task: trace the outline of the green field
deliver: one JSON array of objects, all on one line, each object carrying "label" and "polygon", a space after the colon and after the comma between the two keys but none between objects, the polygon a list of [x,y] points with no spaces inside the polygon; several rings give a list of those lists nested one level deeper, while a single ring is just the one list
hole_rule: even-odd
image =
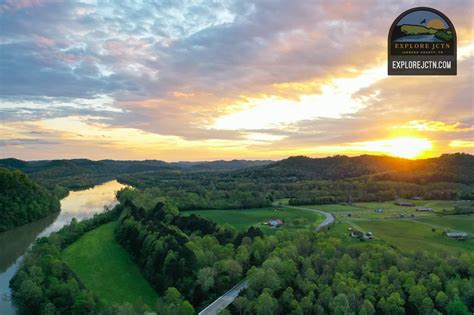
[{"label": "green field", "polygon": [[139,305],[144,303],[153,308],[158,297],[156,293],[149,284],[143,277],[138,268],[131,259],[128,254],[114,239],[114,229],[116,222],[111,222],[87,233],[78,240],[64,250],[62,254],[64,260],[77,275],[87,288],[97,295],[100,300],[107,305],[127,303]]},{"label": "green field", "polygon": [[[462,241],[451,239],[444,235],[444,228],[438,228],[412,220],[407,219],[405,220],[380,220],[358,221],[356,225],[364,231],[371,231],[374,235],[374,239],[381,239],[402,250],[406,250],[411,251],[416,250],[445,251],[474,250],[474,241],[472,238],[468,240]],[[442,226],[446,226],[441,220],[447,217],[442,217],[438,223]],[[467,222],[471,224],[474,223],[473,217]]]},{"label": "green field", "polygon": [[[474,240],[472,236],[474,232],[474,215],[440,215],[443,210],[453,210],[456,205],[457,201],[421,200],[403,200],[415,203],[415,207],[404,207],[395,205],[394,201],[386,202],[366,202],[354,203],[350,205],[346,204],[315,205],[303,206],[332,213],[336,220],[336,225],[331,228],[330,234],[341,239],[345,242],[358,243],[359,239],[354,239],[349,236],[349,228],[370,232],[374,233],[374,239],[368,242],[375,242],[384,241],[402,250],[415,250],[424,249],[432,251],[443,251],[474,250]],[[461,241],[448,238],[443,232],[455,230],[471,233],[471,238]],[[416,212],[416,207],[425,207],[432,208],[434,212]],[[373,211],[380,208],[385,210],[381,213]]]},{"label": "green field", "polygon": [[474,234],[474,215],[449,215],[445,216],[438,217],[440,216],[425,218],[421,218],[417,219],[417,221],[435,226],[443,227],[450,230],[462,231]]},{"label": "green field", "polygon": [[[419,218],[420,217],[430,217],[437,216],[436,212],[440,212],[443,210],[453,210],[457,202],[453,201],[422,200],[403,200],[415,203],[415,207],[408,207],[398,206],[394,204],[394,201],[382,202],[365,202],[353,203],[352,205],[344,204],[318,205],[304,206],[311,208],[325,211],[333,213],[337,220],[356,220],[379,219],[391,219],[400,218],[400,216]],[[422,207],[432,208],[434,212],[422,212],[416,211],[416,207]],[[380,213],[373,211],[380,208],[384,210],[384,211]]]},{"label": "green field", "polygon": [[[246,209],[228,210],[201,210],[181,212],[184,214],[197,214],[209,219],[220,224],[228,223],[240,231],[246,230],[251,226],[255,226],[261,228],[267,235],[281,229],[290,229],[305,228],[311,226],[316,226],[323,220],[323,216],[319,213],[306,210],[302,210],[282,208],[275,208]],[[261,223],[271,219],[280,219],[286,222],[284,226],[277,228],[271,228]],[[294,225],[296,219],[306,219],[306,224],[302,225]]]}]

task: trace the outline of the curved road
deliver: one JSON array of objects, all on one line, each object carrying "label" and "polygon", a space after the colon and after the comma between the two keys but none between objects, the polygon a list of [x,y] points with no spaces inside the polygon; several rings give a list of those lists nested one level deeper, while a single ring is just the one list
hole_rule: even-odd
[{"label": "curved road", "polygon": [[322,228],[327,226],[333,223],[334,221],[334,216],[330,213],[320,210],[318,210],[310,208],[300,207],[290,206],[286,206],[286,208],[288,208],[304,210],[316,212],[323,214],[325,217],[325,219],[319,225],[316,229],[316,231],[318,231]]},{"label": "curved road", "polygon": [[[232,303],[242,290],[248,288],[248,283],[247,279],[244,279],[228,291],[222,295],[200,312],[199,311],[198,315],[216,315],[225,308]],[[304,210],[316,212],[323,214],[325,218],[318,226],[315,231],[319,231],[322,228],[331,224],[334,222],[334,216],[330,213],[319,210],[308,208],[303,207],[285,206],[288,208]]]}]

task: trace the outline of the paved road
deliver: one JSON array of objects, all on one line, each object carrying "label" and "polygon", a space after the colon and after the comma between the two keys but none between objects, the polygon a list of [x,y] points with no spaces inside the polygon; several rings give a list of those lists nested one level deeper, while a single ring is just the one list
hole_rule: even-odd
[{"label": "paved road", "polygon": [[[247,279],[244,279],[228,291],[222,295],[218,298],[212,303],[200,312],[198,315],[215,315],[219,312],[224,309],[233,302],[238,295],[239,295],[240,291],[248,287],[248,283]],[[334,218],[332,214],[319,210],[308,208],[300,207],[286,206],[289,208],[305,210],[316,212],[323,214],[326,218],[319,225],[316,229],[317,232],[322,228],[331,224],[334,222]]]},{"label": "paved road", "polygon": [[316,231],[318,231],[322,228],[331,224],[334,222],[334,216],[330,213],[323,211],[310,208],[303,207],[287,206],[285,207],[290,208],[304,210],[316,212],[323,214],[325,217],[325,219],[319,225],[316,229]]},{"label": "paved road", "polygon": [[247,279],[240,282],[228,291],[218,298],[212,303],[200,312],[198,315],[215,315],[219,312],[224,309],[233,302],[235,298],[239,295],[240,291],[248,287]]}]

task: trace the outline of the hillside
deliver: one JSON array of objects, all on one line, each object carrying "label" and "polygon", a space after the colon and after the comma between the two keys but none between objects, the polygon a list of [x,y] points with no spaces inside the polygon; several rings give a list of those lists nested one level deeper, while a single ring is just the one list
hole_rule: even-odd
[{"label": "hillside", "polygon": [[81,159],[41,161],[24,161],[12,158],[0,159],[0,167],[4,167],[23,171],[46,187],[51,189],[58,185],[73,189],[88,187],[117,177],[117,175],[156,171],[213,171],[236,170],[263,165],[270,163],[272,161],[251,161],[243,160],[200,162],[178,162],[168,163],[160,160],[126,161],[106,160],[94,161],[86,159]]},{"label": "hillside", "polygon": [[5,231],[17,226],[25,224],[44,217],[60,210],[60,205],[58,199],[53,196],[48,190],[34,182],[25,174],[17,170],[13,171],[5,168],[0,168],[0,232]]},{"label": "hillside", "polygon": [[292,157],[258,168],[240,171],[238,175],[251,178],[277,178],[289,180],[310,179],[320,179],[333,180],[373,175],[375,179],[414,182],[455,182],[469,184],[474,183],[474,156],[469,154],[458,153],[443,155],[437,158],[414,160],[385,156],[377,156],[363,155],[354,157],[342,156],[337,156],[322,158],[311,158],[303,156]]}]

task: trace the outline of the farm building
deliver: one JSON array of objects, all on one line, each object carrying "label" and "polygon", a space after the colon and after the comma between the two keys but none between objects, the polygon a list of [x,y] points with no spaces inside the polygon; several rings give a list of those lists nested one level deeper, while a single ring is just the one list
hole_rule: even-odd
[{"label": "farm building", "polygon": [[373,239],[373,235],[372,232],[366,232],[366,233],[356,230],[352,230],[350,234],[351,237],[356,238],[368,240]]},{"label": "farm building", "polygon": [[357,230],[353,230],[352,232],[351,230],[350,236],[354,238],[362,238],[363,236],[363,232]]},{"label": "farm building", "polygon": [[429,212],[434,210],[431,208],[422,207],[418,207],[417,206],[416,211],[425,212]]},{"label": "farm building", "polygon": [[395,202],[395,205],[407,207],[414,207],[415,205],[414,203],[408,202]]},{"label": "farm building", "polygon": [[384,211],[384,209],[381,208],[373,210],[378,213],[383,213]]},{"label": "farm building", "polygon": [[272,219],[267,222],[268,225],[275,228],[276,227],[278,227],[284,224],[284,221],[280,219]]},{"label": "farm building", "polygon": [[447,235],[447,236],[452,238],[459,239],[463,239],[467,237],[468,236],[466,232],[449,232],[445,234]]}]

